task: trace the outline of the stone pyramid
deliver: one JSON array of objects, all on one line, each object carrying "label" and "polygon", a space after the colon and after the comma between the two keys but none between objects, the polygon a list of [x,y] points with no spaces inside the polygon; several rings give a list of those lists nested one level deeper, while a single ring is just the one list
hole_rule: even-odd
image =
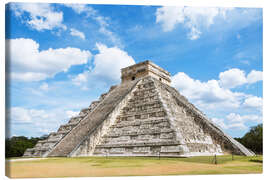
[{"label": "stone pyramid", "polygon": [[160,156],[181,157],[215,155],[220,155],[230,153],[251,156],[255,154],[226,134],[183,96],[179,94],[177,90],[170,86],[170,73],[164,70],[150,61],[145,61],[122,69],[121,84],[111,87],[108,93],[102,94],[98,101],[94,101],[88,108],[82,110],[78,116],[71,118],[67,124],[61,125],[57,132],[51,133],[47,139],[38,142],[34,148],[25,150],[24,157],[50,157],[63,156],[67,157],[82,156]]}]

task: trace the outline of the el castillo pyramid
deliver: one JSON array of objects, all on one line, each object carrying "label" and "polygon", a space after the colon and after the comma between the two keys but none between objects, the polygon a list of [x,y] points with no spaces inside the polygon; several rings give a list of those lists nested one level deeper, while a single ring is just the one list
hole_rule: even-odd
[{"label": "el castillo pyramid", "polygon": [[162,156],[181,157],[215,155],[220,155],[230,153],[241,155],[251,156],[255,154],[249,150],[225,133],[175,89],[170,86],[170,73],[149,61],[146,61],[121,69],[121,84],[111,87],[107,93],[101,95],[98,101],[93,101],[88,108],[82,109],[78,116],[71,118],[67,124],[61,125],[57,132],[51,132],[47,139],[38,142],[34,148],[28,149],[24,152],[24,157],[53,157],[60,156],[65,157],[88,156]]}]

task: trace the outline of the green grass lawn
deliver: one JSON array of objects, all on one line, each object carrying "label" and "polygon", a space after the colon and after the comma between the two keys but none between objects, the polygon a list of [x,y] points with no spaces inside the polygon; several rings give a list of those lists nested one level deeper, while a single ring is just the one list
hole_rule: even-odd
[{"label": "green grass lawn", "polygon": [[35,177],[74,177],[107,176],[138,176],[161,175],[185,175],[189,174],[193,175],[198,174],[237,174],[258,173],[262,173],[262,156],[251,157],[239,156],[234,156],[232,161],[232,155],[225,155],[223,156],[217,156],[217,164],[213,164],[213,156],[194,157],[186,158],[173,158],[143,157],[87,157],[65,158],[51,158],[36,160],[6,162],[6,175],[10,177],[22,178]]}]

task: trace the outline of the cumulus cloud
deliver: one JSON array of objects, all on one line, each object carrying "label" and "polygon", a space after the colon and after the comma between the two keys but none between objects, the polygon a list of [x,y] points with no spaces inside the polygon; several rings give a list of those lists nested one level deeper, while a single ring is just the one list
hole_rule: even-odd
[{"label": "cumulus cloud", "polygon": [[248,128],[246,124],[244,123],[251,122],[262,123],[262,117],[258,115],[253,114],[245,115],[241,115],[233,113],[229,113],[225,118],[226,119],[218,118],[212,118],[212,121],[216,123],[218,125],[223,129],[238,129],[243,130]]},{"label": "cumulus cloud", "polygon": [[118,83],[120,82],[121,72],[121,68],[122,68],[135,64],[135,62],[133,58],[126,52],[117,47],[107,47],[107,46],[103,44],[98,43],[97,42],[96,47],[99,52],[99,53],[94,56],[94,62],[93,60],[94,67],[89,69],[89,71],[86,71],[78,75],[72,79],[73,84],[80,86],[84,88],[85,88],[85,84],[90,82],[110,84],[113,83]]},{"label": "cumulus cloud", "polygon": [[196,104],[201,106],[210,108],[224,107],[237,108],[241,105],[239,99],[242,98],[243,94],[241,93],[233,92],[227,89],[224,89],[220,87],[218,81],[216,80],[210,80],[206,82],[202,82],[198,80],[194,80],[184,73],[180,72],[178,73],[172,77],[172,86],[173,86],[179,90],[181,94],[182,94],[192,101],[196,102]]},{"label": "cumulus cloud", "polygon": [[243,104],[245,106],[243,107],[253,108],[262,109],[263,103],[263,99],[261,97],[251,96],[247,98],[246,98]]},{"label": "cumulus cloud", "polygon": [[260,81],[264,80],[263,79],[263,73],[260,71],[252,70],[247,76],[247,82],[250,84]]},{"label": "cumulus cloud", "polygon": [[157,9],[156,14],[156,23],[160,23],[164,31],[172,31],[178,23],[179,24],[183,24],[188,30],[189,28],[189,32],[187,35],[189,39],[194,40],[199,38],[202,32],[201,31],[202,28],[209,28],[214,22],[216,17],[218,16],[222,18],[226,18],[226,16],[227,12],[231,10],[233,8],[218,8],[212,7],[208,8],[200,7],[162,7]]},{"label": "cumulus cloud", "polygon": [[260,71],[253,70],[246,76],[244,71],[241,70],[236,68],[233,68],[219,74],[219,78],[220,78],[219,82],[222,88],[234,88],[238,86],[240,86],[247,83],[250,84],[255,83],[262,80],[262,72]]},{"label": "cumulus cloud", "polygon": [[172,77],[172,85],[179,90],[181,94],[185,96],[197,105],[203,108],[212,109],[219,109],[230,108],[230,109],[242,107],[251,107],[259,109],[263,108],[262,107],[262,98],[254,96],[239,92],[233,92],[230,88],[245,84],[250,82],[246,79],[249,79],[245,75],[244,71],[237,69],[231,69],[225,72],[221,72],[219,76],[220,80],[210,80],[206,82],[202,82],[198,80],[193,79],[183,72],[179,72]]},{"label": "cumulus cloud", "polygon": [[[63,12],[59,11],[56,11],[52,6],[52,5],[45,3],[11,3],[10,6],[13,11],[14,11],[16,16],[21,18],[22,21],[30,26],[34,29],[39,30],[37,31],[47,30],[51,30],[55,28],[60,28],[66,30],[66,25],[62,24],[63,18]],[[25,15],[29,18],[22,18],[23,15]]]},{"label": "cumulus cloud", "polygon": [[122,68],[135,64],[135,63],[134,59],[130,56],[129,57],[128,53],[122,50],[117,47],[113,47],[109,48],[106,45],[98,43],[97,42],[96,46],[99,52],[99,53],[94,56],[94,64],[95,66],[92,72],[94,76],[96,76],[101,77],[106,79],[110,79],[114,81],[118,81],[120,80],[121,72],[121,68]]},{"label": "cumulus cloud", "polygon": [[222,33],[232,29],[236,29],[243,28],[249,25],[257,20],[262,18],[262,14],[260,9],[252,8],[246,9],[248,8],[229,8],[221,7],[223,8],[213,7],[163,7],[157,8],[155,15],[156,15],[156,23],[160,24],[164,32],[168,32],[174,30],[178,25],[182,25],[184,29],[188,30],[187,35],[188,39],[193,40],[198,39],[204,33],[208,31],[222,31]]},{"label": "cumulus cloud", "polygon": [[82,32],[76,29],[72,28],[70,29],[70,33],[72,36],[76,36],[84,40],[85,40],[85,34]]},{"label": "cumulus cloud", "polygon": [[219,75],[220,80],[219,81],[220,85],[225,88],[233,88],[237,86],[245,84],[247,81],[245,76],[245,72],[239,69],[235,68],[231,69],[230,69],[224,72],[221,72]]},{"label": "cumulus cloud", "polygon": [[257,122],[262,122],[262,117],[257,115],[252,114],[250,115],[244,115],[242,116],[238,114],[232,113],[230,113],[230,114],[226,116],[226,119],[230,122],[240,122],[242,123],[250,121]]},{"label": "cumulus cloud", "polygon": [[7,59],[11,65],[11,78],[15,80],[26,81],[38,81],[43,80],[49,77],[52,77],[56,74],[60,72],[67,71],[72,65],[86,64],[91,57],[91,52],[70,47],[65,48],[42,50],[41,52],[39,49],[39,44],[33,40],[29,39],[20,38],[18,39],[12,39],[6,40],[6,49]]},{"label": "cumulus cloud", "polygon": [[70,110],[56,109],[50,110],[41,109],[37,109],[21,107],[17,106],[18,107],[11,107],[8,111],[7,117],[11,126],[10,132],[8,133],[14,134],[13,131],[15,130],[19,130],[19,132],[24,134],[18,134],[26,136],[30,134],[32,137],[33,135],[38,136],[52,132],[57,130],[61,124],[67,123],[70,118],[78,114],[79,112],[74,111]]}]

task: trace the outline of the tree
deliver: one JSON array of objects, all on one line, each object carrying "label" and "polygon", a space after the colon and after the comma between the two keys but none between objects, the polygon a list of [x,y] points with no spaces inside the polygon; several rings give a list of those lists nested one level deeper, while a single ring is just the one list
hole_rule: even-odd
[{"label": "tree", "polygon": [[10,138],[6,138],[5,143],[5,156],[8,157],[18,157],[22,156],[27,148],[31,148],[35,146],[38,141],[41,140],[45,139],[47,136],[45,135],[43,136],[34,138],[34,137],[29,138],[22,136],[14,136]]},{"label": "tree", "polygon": [[262,124],[259,124],[256,126],[251,127],[249,132],[248,132],[241,138],[234,138],[246,147],[252,150],[253,152],[261,154],[263,153],[263,128]]}]

